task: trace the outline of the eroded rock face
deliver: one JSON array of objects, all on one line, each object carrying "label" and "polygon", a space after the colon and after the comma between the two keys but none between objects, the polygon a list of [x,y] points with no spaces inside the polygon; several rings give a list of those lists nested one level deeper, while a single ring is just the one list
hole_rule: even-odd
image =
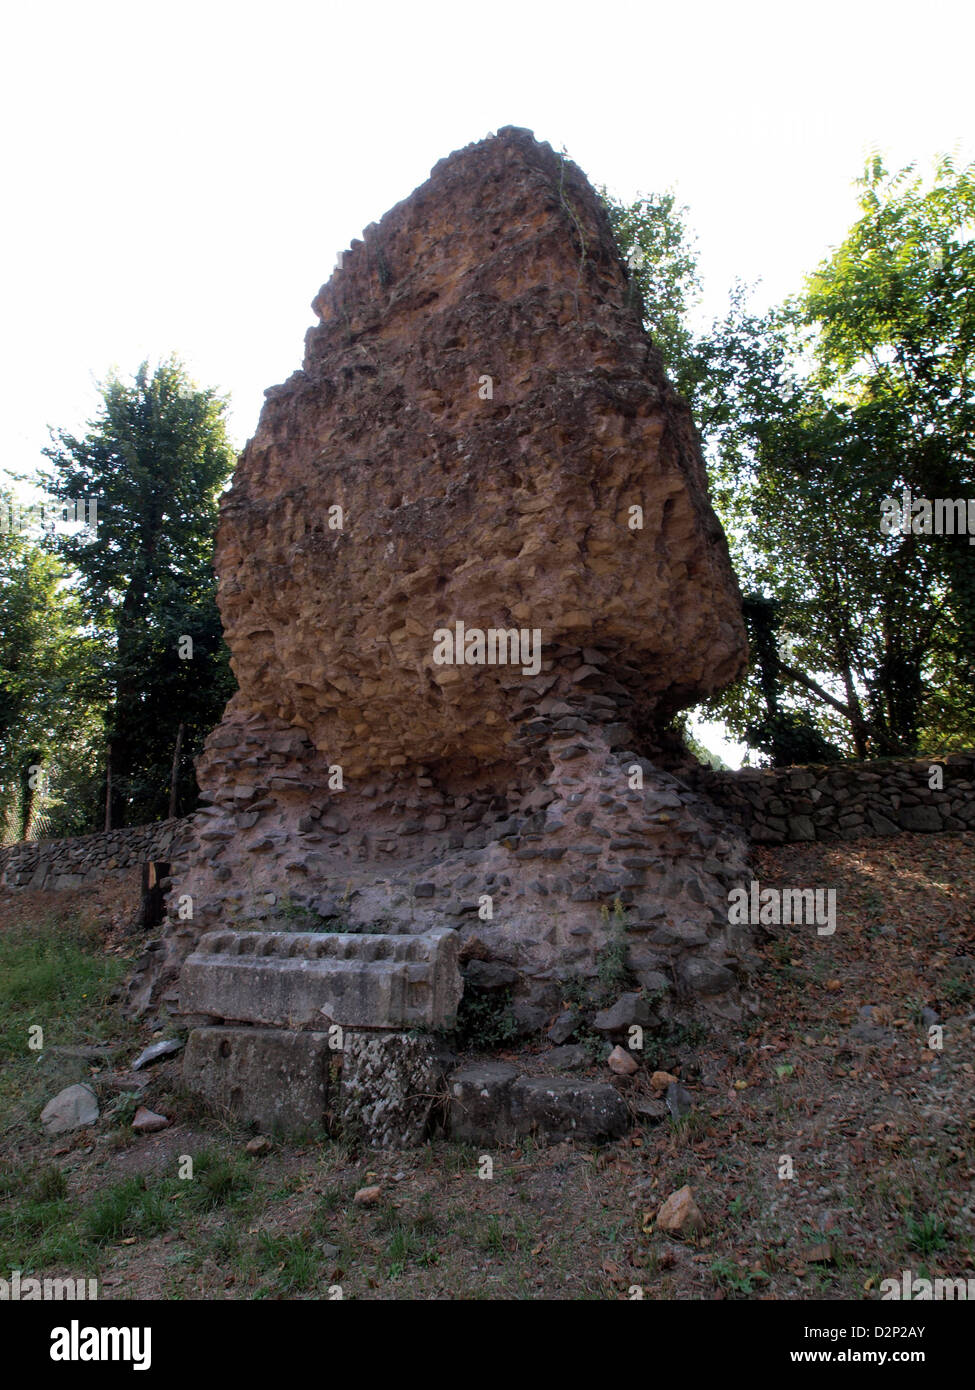
[{"label": "eroded rock face", "polygon": [[615,923],[624,928],[634,981],[652,980],[655,1018],[697,991],[710,1011],[736,1016],[739,943],[728,940],[727,888],[747,874],[744,836],[660,762],[663,728],[672,714],[737,677],[747,657],[738,591],[712,508],[694,426],[640,323],[602,206],[580,171],[523,130],[507,129],[442,161],[422,187],[363,234],[317,297],[302,370],[271,392],[222,508],[216,551],[221,609],[239,688],[197,766],[210,805],[173,850],[172,922],[156,975],[176,1003],[175,973],[201,931],[246,920],[305,928],[425,932],[446,925],[460,930],[466,955],[514,969],[526,1028],[557,1013],[566,975],[590,973]]},{"label": "eroded rock face", "polygon": [[[719,527],[707,500],[704,472],[689,413],[663,376],[659,359],[627,303],[627,284],[602,207],[579,171],[523,131],[509,130],[443,160],[426,184],[365,232],[313,303],[321,324],[308,332],[303,370],[271,392],[223,506],[216,553],[222,616],[240,689],[225,724],[254,713],[306,731],[313,745],[354,779],[421,762],[447,774],[518,761],[513,742],[526,700],[570,683],[561,661],[526,689],[520,665],[436,665],[434,633],[463,621],[467,630],[536,630],[549,662],[560,645],[598,649],[648,725],[705,696],[741,672],[745,649],[738,595]],[[643,508],[643,529],[630,529],[633,506]]]}]

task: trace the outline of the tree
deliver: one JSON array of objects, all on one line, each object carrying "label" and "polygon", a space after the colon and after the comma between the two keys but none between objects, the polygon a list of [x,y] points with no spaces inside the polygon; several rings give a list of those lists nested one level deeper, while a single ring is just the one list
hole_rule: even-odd
[{"label": "tree", "polygon": [[6,825],[5,839],[25,839],[39,828],[48,831],[62,823],[63,792],[79,754],[90,758],[98,721],[92,646],[83,629],[80,605],[70,590],[63,566],[26,534],[0,533],[0,824]]},{"label": "tree", "polygon": [[234,454],[226,433],[226,402],[212,390],[198,388],[174,358],[151,370],[144,363],[130,384],[112,376],[102,391],[102,408],[82,439],[60,431],[46,453],[55,467],[46,484],[58,498],[97,497],[97,531],[59,539],[58,547],[66,563],[76,571],[86,614],[104,650],[110,698],[105,731],[111,824],[119,825],[166,815],[172,763],[179,727],[183,725],[180,810],[192,809],[191,760],[234,689],[216,606],[212,554],[219,494],[233,468]]},{"label": "tree", "polygon": [[[949,157],[940,159],[929,187],[912,164],[891,175],[879,157],[871,158],[859,182],[861,215],[840,248],[811,276],[802,304],[806,320],[818,330],[818,382],[831,397],[849,402],[859,436],[870,444],[870,474],[882,495],[902,498],[904,489],[925,500],[969,498],[975,490],[975,163],[957,171]],[[891,535],[881,576],[888,601],[882,620],[882,648],[867,684],[873,721],[913,749],[922,735],[930,742],[947,730],[971,743],[975,734],[975,552],[964,532],[934,537],[917,516],[907,532]]]},{"label": "tree", "polygon": [[630,206],[617,201],[604,188],[600,191],[616,241],[626,262],[633,296],[644,323],[662,354],[664,364],[679,391],[691,398],[699,372],[688,317],[700,294],[696,241],[687,227],[687,207],[677,204],[674,193],[640,195]]},{"label": "tree", "polygon": [[[929,188],[910,167],[891,177],[875,158],[860,181],[860,217],[841,246],[818,268],[801,294],[763,316],[749,313],[744,286],[735,286],[727,314],[699,337],[663,323],[671,376],[688,397],[701,429],[714,498],[746,593],[753,662],[743,682],[709,702],[705,710],[774,759],[903,753],[928,745],[975,743],[975,550],[966,536],[925,536],[915,527],[888,535],[880,527],[882,501],[910,489],[915,497],[956,499],[973,496],[973,346],[975,342],[975,185],[972,168],[956,171],[948,159],[940,161]],[[697,280],[693,260],[675,255],[674,208],[658,199],[641,199],[626,214],[610,209],[625,257],[657,255],[659,264],[640,267],[683,316]]]}]

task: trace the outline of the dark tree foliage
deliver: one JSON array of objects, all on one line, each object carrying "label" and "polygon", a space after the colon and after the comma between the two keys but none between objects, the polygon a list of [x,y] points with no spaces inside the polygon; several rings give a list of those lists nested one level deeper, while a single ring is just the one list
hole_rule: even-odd
[{"label": "dark tree foliage", "polygon": [[197,388],[180,363],[172,359],[152,370],[144,363],[130,384],[113,377],[103,389],[102,410],[81,439],[61,431],[47,454],[55,467],[47,486],[60,498],[97,498],[98,522],[95,537],[85,532],[58,541],[64,561],[76,574],[86,617],[99,640],[108,707],[105,728],[105,779],[89,811],[92,824],[99,824],[105,782],[109,780],[112,825],[141,823],[167,815],[174,752],[180,739],[177,812],[190,811],[197,800],[191,764],[234,688],[216,604],[212,556],[219,495],[233,467],[234,455],[226,433],[225,402],[211,390]]}]

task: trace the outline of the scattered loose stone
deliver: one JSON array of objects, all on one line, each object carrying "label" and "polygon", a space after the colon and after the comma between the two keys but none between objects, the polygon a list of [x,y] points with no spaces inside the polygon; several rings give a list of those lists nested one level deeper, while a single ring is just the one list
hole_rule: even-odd
[{"label": "scattered loose stone", "polygon": [[576,1010],[568,1010],[563,1012],[557,1017],[547,1033],[548,1039],[556,1045],[567,1043],[582,1021],[582,1015]]},{"label": "scattered loose stone", "polygon": [[656,1071],[651,1075],[650,1083],[653,1090],[658,1091],[665,1091],[670,1085],[678,1083],[678,1078],[668,1072],[662,1071]]},{"label": "scattered loose stone", "polygon": [[381,1185],[371,1185],[359,1189],[355,1194],[353,1199],[354,1205],[361,1206],[371,1206],[377,1204],[381,1195]]},{"label": "scattered loose stone", "polygon": [[638,1064],[631,1053],[617,1045],[610,1054],[607,1063],[611,1071],[618,1075],[627,1076],[634,1074],[638,1069]]},{"label": "scattered loose stone", "polygon": [[648,1026],[653,1022],[653,1016],[648,1001],[637,992],[626,992],[611,1007],[597,1013],[593,1021],[594,1028],[598,1031],[608,1033],[620,1033],[633,1025]]},{"label": "scattered loose stone", "polygon": [[650,1124],[662,1123],[668,1116],[668,1107],[661,1101],[648,1098],[638,1098],[631,1103],[633,1111],[642,1122]]},{"label": "scattered loose stone", "polygon": [[141,1105],[136,1111],[131,1127],[138,1133],[156,1133],[170,1126],[170,1120],[166,1117],[152,1111]]},{"label": "scattered loose stone", "polygon": [[270,1139],[263,1135],[259,1135],[249,1140],[245,1147],[245,1151],[250,1155],[259,1156],[265,1154],[271,1150],[272,1146]]},{"label": "scattered loose stone", "polygon": [[49,1136],[95,1124],[99,1117],[99,1109],[94,1091],[86,1084],[76,1084],[62,1090],[46,1104],[41,1114],[41,1122]]},{"label": "scattered loose stone", "polygon": [[114,1049],[113,1045],[107,1044],[100,1045],[87,1045],[77,1046],[55,1045],[46,1050],[55,1055],[79,1059],[94,1064],[105,1061],[110,1056]]},{"label": "scattered loose stone", "polygon": [[834,1257],[832,1247],[830,1243],[821,1243],[807,1249],[804,1253],[803,1258],[806,1263],[831,1263]]},{"label": "scattered loose stone", "polygon": [[132,1070],[137,1071],[167,1056],[173,1055],[181,1050],[184,1044],[179,1041],[165,1040],[153,1044],[147,1047],[132,1064]]},{"label": "scattered loose stone", "polygon": [[688,1234],[701,1229],[704,1223],[703,1215],[695,1203],[693,1189],[686,1185],[671,1194],[662,1205],[657,1215],[656,1226],[658,1230],[678,1234]]},{"label": "scattered loose stone", "polygon": [[890,1030],[873,1023],[859,1023],[850,1028],[850,1036],[860,1042],[871,1045],[888,1045],[896,1041],[896,1035]]},{"label": "scattered loose stone", "polygon": [[665,1101],[668,1111],[677,1119],[689,1114],[693,1106],[692,1098],[688,1091],[678,1083],[671,1083],[666,1089]]},{"label": "scattered loose stone", "polygon": [[547,1068],[555,1070],[572,1070],[585,1066],[590,1059],[586,1048],[580,1044],[569,1044],[553,1049],[542,1055],[541,1060]]}]

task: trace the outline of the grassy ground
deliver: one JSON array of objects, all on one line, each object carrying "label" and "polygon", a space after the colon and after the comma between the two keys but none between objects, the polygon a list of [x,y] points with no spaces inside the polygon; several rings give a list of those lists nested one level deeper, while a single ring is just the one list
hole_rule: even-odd
[{"label": "grassy ground", "polygon": [[[180,1089],[177,1062],[153,1067],[146,1102],[173,1121],[161,1134],[137,1137],[131,1127],[137,1089],[126,1069],[150,1035],[123,1020],[111,994],[140,943],[124,931],[135,912],[136,882],[87,894],[7,894],[0,908],[0,1272],[98,1278],[100,1298],[401,1298],[627,1298],[640,1289],[645,1298],[872,1298],[887,1276],[975,1277],[975,1070],[971,1039],[975,1004],[975,835],[867,840],[829,849],[809,845],[761,853],[761,886],[834,885],[839,905],[836,935],[822,938],[810,927],[773,928],[762,946],[761,1020],[718,1037],[685,1032],[656,1043],[652,1062],[679,1075],[695,1101],[690,1116],[636,1129],[621,1143],[593,1152],[566,1144],[495,1151],[489,1179],[477,1150],[443,1141],[400,1154],[358,1150],[313,1134],[254,1156],[245,1147],[252,1134],[226,1118],[207,1116]],[[41,1107],[62,1085],[87,1079],[99,1095],[101,1118],[91,1129],[48,1140],[37,1123]],[[707,1226],[685,1241],[653,1229],[661,1200],[686,1182],[692,1185]],[[944,1028],[941,1048],[933,1047],[921,1010],[934,1007]],[[629,1098],[651,1094],[646,1072],[617,1083]],[[382,1189],[376,1206],[355,1206],[354,1192],[373,1183]],[[872,1006],[870,1041],[853,1033],[864,1005]],[[57,1048],[110,1048],[82,1058]],[[30,1049],[31,1028],[43,1028],[43,1049]]]}]

